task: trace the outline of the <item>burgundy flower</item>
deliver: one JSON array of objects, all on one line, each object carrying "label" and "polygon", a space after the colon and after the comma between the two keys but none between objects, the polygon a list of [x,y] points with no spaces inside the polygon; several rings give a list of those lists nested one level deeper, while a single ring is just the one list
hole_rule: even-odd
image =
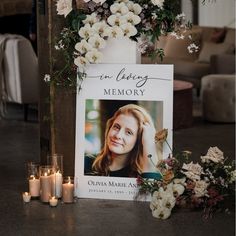
[{"label": "burgundy flower", "polygon": [[142,185],[143,184],[143,180],[141,176],[138,176],[136,180],[136,182],[138,185]]},{"label": "burgundy flower", "polygon": [[195,183],[193,181],[189,180],[187,180],[187,182],[186,189],[191,190],[193,190],[195,186]]}]

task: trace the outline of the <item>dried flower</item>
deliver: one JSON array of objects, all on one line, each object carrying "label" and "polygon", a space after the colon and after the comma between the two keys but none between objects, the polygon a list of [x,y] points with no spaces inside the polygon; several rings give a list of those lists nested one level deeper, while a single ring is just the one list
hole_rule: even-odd
[{"label": "dried flower", "polygon": [[217,147],[210,147],[208,150],[207,154],[205,156],[201,156],[202,163],[203,162],[209,162],[211,161],[216,163],[223,162],[224,158],[223,152]]},{"label": "dried flower", "polygon": [[158,142],[164,142],[166,139],[168,135],[168,130],[166,129],[162,129],[162,130],[156,133],[155,137],[155,141]]},{"label": "dried flower", "polygon": [[[167,159],[160,160],[157,165],[157,169],[163,178],[155,181],[139,177],[137,181],[138,185],[140,188],[140,194],[144,189],[146,193],[151,193],[152,197],[150,205],[153,217],[161,219],[167,219],[171,214],[172,209],[176,206],[183,207],[199,208],[204,209],[204,217],[208,218],[212,215],[213,211],[219,207],[221,202],[225,200],[227,196],[230,196],[235,193],[235,188],[236,172],[234,164],[230,164],[224,165],[223,152],[216,147],[210,147],[206,155],[203,159],[202,165],[187,161],[191,153],[190,151],[185,151],[175,155],[180,159],[176,159],[171,153]],[[166,140],[165,132],[162,130],[158,135],[158,140]],[[157,136],[156,134],[155,140],[157,140]],[[181,159],[183,163],[180,163]],[[167,142],[164,144],[168,145]]]}]

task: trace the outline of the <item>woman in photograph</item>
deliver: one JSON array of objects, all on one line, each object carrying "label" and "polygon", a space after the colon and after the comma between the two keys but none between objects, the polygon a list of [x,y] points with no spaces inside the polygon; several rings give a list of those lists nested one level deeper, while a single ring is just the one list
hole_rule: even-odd
[{"label": "woman in photograph", "polygon": [[144,108],[134,104],[129,104],[119,108],[111,118],[107,121],[105,135],[105,143],[100,153],[96,158],[90,157],[85,157],[85,174],[88,175],[109,176],[114,177],[136,177],[143,172],[155,170],[152,161],[157,162],[157,154],[155,144],[155,139],[154,139],[156,131],[151,117]]}]

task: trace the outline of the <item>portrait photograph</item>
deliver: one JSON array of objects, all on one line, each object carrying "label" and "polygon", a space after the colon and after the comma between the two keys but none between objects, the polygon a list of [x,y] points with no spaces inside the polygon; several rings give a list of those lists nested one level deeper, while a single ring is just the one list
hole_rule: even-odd
[{"label": "portrait photograph", "polygon": [[[84,175],[108,176],[117,177],[136,177],[142,172],[143,144],[144,141],[142,136],[144,132],[143,127],[149,125],[152,127],[154,134],[163,128],[162,120],[163,118],[163,101],[141,101],[119,100],[98,100],[86,99],[86,105],[85,132],[84,136],[85,140],[84,167]],[[161,147],[155,147],[160,156],[162,151]],[[120,163],[116,165],[116,156]],[[113,171],[109,168],[113,166]]]}]

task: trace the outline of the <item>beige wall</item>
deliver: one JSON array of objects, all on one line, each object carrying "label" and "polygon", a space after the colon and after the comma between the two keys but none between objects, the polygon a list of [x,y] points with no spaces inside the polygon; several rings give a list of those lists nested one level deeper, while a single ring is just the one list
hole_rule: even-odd
[{"label": "beige wall", "polygon": [[[215,2],[213,3],[208,3],[204,5],[199,3],[199,25],[204,26],[217,26],[221,27],[225,26],[233,28],[235,28],[235,0],[215,0]],[[198,1],[201,2],[201,0]]]}]

